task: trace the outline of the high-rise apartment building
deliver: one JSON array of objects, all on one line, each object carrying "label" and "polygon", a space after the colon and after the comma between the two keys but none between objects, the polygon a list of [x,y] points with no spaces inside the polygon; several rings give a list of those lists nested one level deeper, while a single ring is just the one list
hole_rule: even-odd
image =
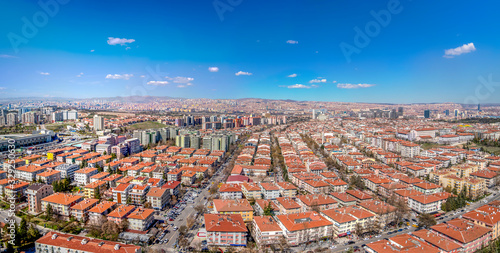
[{"label": "high-rise apartment building", "polygon": [[100,116],[96,115],[93,118],[93,126],[94,130],[98,131],[100,130],[104,130],[105,127],[104,118]]}]

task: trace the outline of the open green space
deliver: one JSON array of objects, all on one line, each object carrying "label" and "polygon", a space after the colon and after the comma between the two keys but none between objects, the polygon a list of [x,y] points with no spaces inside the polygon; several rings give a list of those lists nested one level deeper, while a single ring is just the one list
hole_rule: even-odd
[{"label": "open green space", "polygon": [[46,124],[45,127],[46,129],[51,130],[55,132],[58,132],[66,129],[68,125],[73,126],[75,126],[75,124],[71,123],[55,123],[53,124]]},{"label": "open green space", "polygon": [[147,121],[145,122],[141,122],[137,123],[127,126],[128,129],[135,130],[154,129],[162,128],[167,127],[167,125],[154,121]]},{"label": "open green space", "polygon": [[483,148],[486,152],[491,153],[493,153],[495,155],[500,155],[500,147],[485,146],[481,145],[477,145],[478,148]]},{"label": "open green space", "polygon": [[420,146],[425,150],[428,150],[434,148],[436,148],[442,145],[435,143],[424,143]]}]

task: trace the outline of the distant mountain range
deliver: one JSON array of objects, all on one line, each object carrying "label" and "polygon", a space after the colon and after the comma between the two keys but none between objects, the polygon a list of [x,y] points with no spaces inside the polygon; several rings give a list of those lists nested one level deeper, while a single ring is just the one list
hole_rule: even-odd
[{"label": "distant mountain range", "polygon": [[[165,96],[118,96],[114,97],[106,97],[84,98],[75,98],[53,97],[26,97],[4,98],[0,98],[0,102],[5,103],[5,102],[28,101],[32,100],[37,101],[79,101],[96,100],[100,100],[108,102],[120,101],[124,101],[124,100],[137,103],[142,103],[154,101],[158,101],[176,99],[196,99],[194,98],[173,97]],[[301,101],[289,99],[274,99],[252,98],[239,98],[237,99],[210,99],[212,100],[227,100],[248,101],[252,100],[263,101],[278,101],[294,103],[296,102],[300,103],[309,102],[319,102],[323,103],[334,102],[338,101]],[[414,105],[437,104],[456,104],[451,102],[443,102],[421,103],[410,103],[406,104],[390,103],[378,103],[356,102],[338,102],[341,103],[366,104],[391,105]],[[485,103],[480,106],[500,106],[500,103]],[[473,104],[469,104],[455,103],[468,107],[472,106],[477,108],[477,105]],[[202,99],[208,99],[210,98],[199,98]]]}]

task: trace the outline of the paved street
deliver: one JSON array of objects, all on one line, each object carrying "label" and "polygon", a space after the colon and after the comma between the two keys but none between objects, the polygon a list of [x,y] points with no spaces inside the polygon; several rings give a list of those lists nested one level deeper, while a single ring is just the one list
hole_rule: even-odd
[{"label": "paved street", "polygon": [[174,245],[177,240],[180,231],[173,231],[173,226],[179,227],[186,224],[186,218],[193,214],[193,216],[196,212],[195,209],[190,206],[195,206],[201,203],[201,204],[205,203],[205,196],[207,200],[210,195],[209,190],[212,182],[217,185],[221,181],[223,177],[222,173],[223,167],[218,170],[218,174],[213,177],[210,181],[209,185],[206,189],[202,189],[202,190],[194,200],[194,203],[190,204],[186,204],[186,207],[182,213],[172,222],[167,220],[166,223],[174,225],[169,228],[170,232],[165,237],[168,238],[168,242],[165,244],[158,244],[157,247],[171,251],[175,251],[174,249]]}]

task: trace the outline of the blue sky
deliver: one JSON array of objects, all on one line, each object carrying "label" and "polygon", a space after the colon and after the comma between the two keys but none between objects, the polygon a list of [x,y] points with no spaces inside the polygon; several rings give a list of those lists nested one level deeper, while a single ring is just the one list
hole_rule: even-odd
[{"label": "blue sky", "polygon": [[[0,1],[0,97],[46,96],[79,98],[142,95],[200,98],[244,98],[249,97],[327,101],[408,103],[419,102],[463,102],[482,85],[478,77],[500,81],[500,16],[496,14],[500,6],[499,1],[427,1],[423,0],[355,1],[342,0],[334,1],[263,1],[255,0],[175,1],[111,1],[41,0],[47,7],[32,0]],[[489,89],[482,89],[478,101],[484,103],[500,101],[500,85]],[[349,48],[353,53],[347,56],[342,49]],[[363,32],[361,36],[356,32],[356,28]]]}]

